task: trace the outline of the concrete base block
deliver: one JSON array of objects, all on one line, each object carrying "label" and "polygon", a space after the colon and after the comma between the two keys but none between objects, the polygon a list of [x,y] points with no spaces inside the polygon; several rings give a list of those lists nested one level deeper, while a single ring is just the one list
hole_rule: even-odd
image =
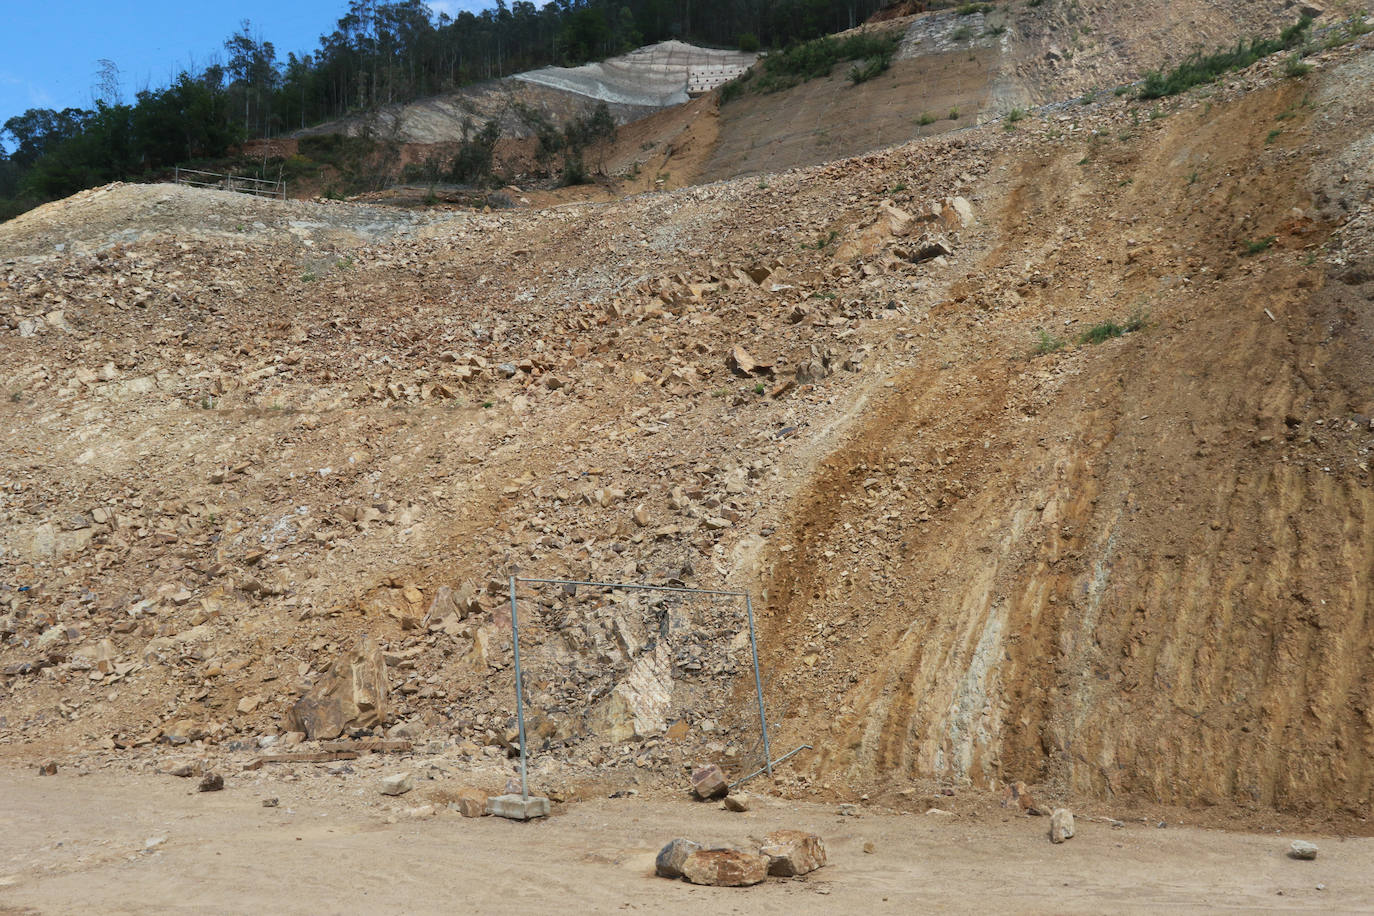
[{"label": "concrete base block", "polygon": [[490,797],[487,802],[487,814],[517,820],[525,820],[548,816],[550,811],[550,803],[548,798],[535,796],[523,799],[521,795],[511,794]]}]

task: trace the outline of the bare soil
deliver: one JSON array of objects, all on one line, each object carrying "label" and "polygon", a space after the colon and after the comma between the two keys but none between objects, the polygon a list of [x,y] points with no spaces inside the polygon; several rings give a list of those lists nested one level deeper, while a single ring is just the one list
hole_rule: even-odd
[{"label": "bare soil", "polygon": [[[222,793],[197,794],[192,780],[105,772],[45,777],[3,769],[0,792],[7,800],[0,822],[0,914],[193,912],[356,913],[547,912],[575,902],[579,911],[808,913],[920,911],[1062,913],[1246,910],[1349,912],[1374,908],[1374,881],[1367,866],[1374,841],[1303,835],[1321,847],[1316,862],[1287,858],[1289,834],[1248,835],[1135,822],[1118,828],[1078,814],[1076,837],[1057,847],[1046,838],[1046,819],[992,811],[978,815],[898,814],[865,808],[858,816],[839,816],[833,806],[756,797],[753,811],[735,815],[717,804],[621,797],[558,805],[550,819],[524,824],[494,818],[466,819],[447,809],[420,820],[408,813],[442,791],[430,784],[399,798],[382,798],[371,783],[345,776],[248,783],[231,778]],[[653,855],[675,835],[744,847],[780,827],[814,831],[827,843],[829,865],[807,876],[740,889],[700,887],[653,876]]]}]

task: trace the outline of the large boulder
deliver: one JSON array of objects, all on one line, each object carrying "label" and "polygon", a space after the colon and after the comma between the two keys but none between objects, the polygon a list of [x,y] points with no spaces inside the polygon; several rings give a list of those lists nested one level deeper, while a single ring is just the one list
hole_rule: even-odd
[{"label": "large boulder", "polygon": [[827,864],[827,852],[823,840],[814,834],[796,830],[785,829],[766,834],[759,853],[766,858],[768,874],[780,877],[790,877],[806,874]]},{"label": "large boulder", "polygon": [[683,876],[693,884],[729,887],[748,886],[761,883],[767,875],[768,859],[764,856],[731,849],[696,850],[687,856],[682,866]]},{"label": "large boulder", "polygon": [[307,738],[327,740],[337,738],[349,727],[372,727],[382,724],[387,716],[387,687],[385,662],[381,650],[372,639],[364,637],[351,652],[337,659],[326,674],[291,708],[288,719],[288,730],[303,732]]},{"label": "large boulder", "polygon": [[720,767],[714,764],[708,764],[698,768],[691,774],[692,791],[699,800],[706,800],[725,797],[729,791],[729,783]]},{"label": "large boulder", "polygon": [[683,874],[683,866],[687,858],[693,853],[701,849],[700,844],[685,838],[679,837],[672,840],[660,850],[655,861],[655,871],[657,875],[669,878],[681,878]]}]

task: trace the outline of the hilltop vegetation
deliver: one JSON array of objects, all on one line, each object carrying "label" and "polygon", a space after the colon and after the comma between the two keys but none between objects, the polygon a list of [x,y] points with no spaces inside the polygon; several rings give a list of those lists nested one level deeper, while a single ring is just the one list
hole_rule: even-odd
[{"label": "hilltop vegetation", "polygon": [[877,0],[784,0],[780,2],[707,0],[677,5],[660,0],[585,0],[573,3],[500,2],[482,13],[435,14],[423,0],[349,0],[347,9],[314,51],[279,58],[278,49],[247,22],[224,42],[228,62],[181,73],[167,87],[139,92],[131,104],[121,100],[116,77],[92,109],[33,109],[8,119],[0,133],[10,152],[0,152],[0,220],[42,203],[114,179],[143,177],[177,164],[222,156],[248,138],[275,136],[352,112],[415,99],[546,65],[573,65],[618,54],[650,42],[676,38],[714,45],[781,47],[855,25],[883,5]]}]

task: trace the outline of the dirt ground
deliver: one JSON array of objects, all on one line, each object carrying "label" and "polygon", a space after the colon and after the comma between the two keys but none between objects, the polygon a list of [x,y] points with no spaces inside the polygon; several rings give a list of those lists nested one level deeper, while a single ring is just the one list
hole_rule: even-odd
[{"label": "dirt ground", "polygon": [[[941,911],[1098,912],[1253,910],[1366,910],[1374,908],[1374,878],[1367,867],[1374,840],[1310,837],[1321,849],[1314,863],[1287,858],[1291,837],[1129,824],[1121,828],[1079,817],[1077,837],[1058,847],[1045,837],[1046,819],[999,814],[982,817],[880,813],[840,816],[835,807],[755,797],[755,810],[735,815],[712,803],[602,798],[556,808],[550,820],[525,825],[495,818],[465,819],[446,809],[420,820],[403,813],[423,803],[422,788],[395,800],[327,777],[271,786],[279,806],[263,807],[266,789],[229,784],[222,793],[197,794],[192,780],[107,773],[46,777],[8,769],[0,772],[0,914],[196,912],[353,913],[547,912],[574,905],[579,912],[623,911],[792,913]],[[674,835],[742,845],[780,827],[816,831],[827,843],[830,865],[802,879],[774,879],[748,889],[702,888],[653,876],[653,854]]]}]

